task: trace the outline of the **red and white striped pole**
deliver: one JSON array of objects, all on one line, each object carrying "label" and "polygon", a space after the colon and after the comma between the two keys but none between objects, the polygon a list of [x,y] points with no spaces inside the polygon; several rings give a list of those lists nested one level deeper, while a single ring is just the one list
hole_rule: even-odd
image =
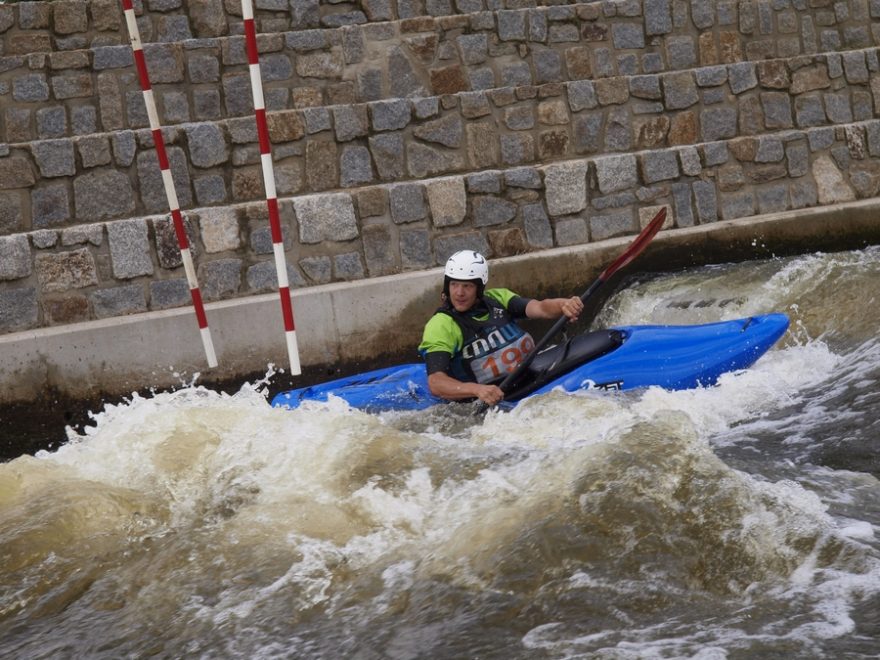
[{"label": "red and white striped pole", "polygon": [[269,137],[256,38],[252,0],[242,0],[242,10],[256,123],[257,127],[264,185],[269,217],[286,340],[291,372],[294,376],[300,374],[301,370],[296,336],[283,241],[279,216],[273,165]]},{"label": "red and white striped pole", "polygon": [[135,62],[157,154],[164,186],[173,221],[203,344],[209,367],[214,367],[218,364],[196,276],[189,245],[172,177],[149,78],[138,27],[131,0],[121,0],[129,34]]}]

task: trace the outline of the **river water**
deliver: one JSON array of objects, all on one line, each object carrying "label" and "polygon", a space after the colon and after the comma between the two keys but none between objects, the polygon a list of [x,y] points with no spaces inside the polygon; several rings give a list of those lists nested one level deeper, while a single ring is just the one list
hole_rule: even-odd
[{"label": "river water", "polygon": [[774,311],[788,312],[793,326],[780,343],[749,370],[725,376],[716,387],[682,392],[648,391],[537,396],[513,410],[474,417],[465,406],[448,406],[421,413],[366,415],[335,401],[286,412],[267,405],[265,384],[248,385],[232,396],[194,387],[106,407],[58,448],[0,464],[0,656],[16,658],[483,658],[877,658],[880,634],[880,248],[856,251],[706,267],[632,282],[611,299],[595,324],[694,323]]}]

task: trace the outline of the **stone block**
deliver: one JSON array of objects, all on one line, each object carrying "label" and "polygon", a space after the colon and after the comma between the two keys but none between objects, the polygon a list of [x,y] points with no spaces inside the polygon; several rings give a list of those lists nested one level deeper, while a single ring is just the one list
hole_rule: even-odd
[{"label": "stone block", "polygon": [[529,249],[523,229],[516,227],[504,229],[488,231],[488,239],[493,256],[500,257],[526,253]]},{"label": "stone block", "polygon": [[676,152],[670,150],[647,151],[641,155],[641,161],[642,179],[644,183],[649,185],[660,181],[677,179],[680,174]]},{"label": "stone block", "polygon": [[35,142],[31,144],[31,151],[38,168],[44,178],[67,176],[74,176],[76,172],[73,141],[69,139],[58,139]]},{"label": "stone block", "polygon": [[366,106],[360,105],[356,106],[333,106],[333,113],[335,132],[337,141],[342,142],[349,141],[359,137],[363,137],[369,135],[369,125]]},{"label": "stone block", "polygon": [[61,224],[70,219],[70,205],[67,185],[63,183],[55,183],[35,189],[31,192],[32,218],[34,228],[43,228]]},{"label": "stone block", "polygon": [[156,310],[166,309],[183,306],[189,303],[191,299],[191,295],[187,280],[183,278],[178,279],[160,280],[155,280],[150,282],[150,308]]},{"label": "stone block", "polygon": [[553,216],[565,215],[578,212],[587,207],[587,190],[586,183],[587,163],[582,161],[574,161],[550,165],[544,168],[545,192],[549,214]]},{"label": "stone block", "polygon": [[76,245],[90,244],[96,246],[102,245],[104,236],[103,234],[104,228],[103,222],[85,225],[78,225],[61,230],[61,246],[68,247]]},{"label": "stone block", "polygon": [[517,207],[515,203],[493,196],[474,196],[471,201],[472,213],[474,226],[479,227],[492,226],[506,223],[513,219],[516,215]]},{"label": "stone block", "polygon": [[616,156],[610,156],[599,158],[595,161],[598,186],[601,194],[607,194],[628,189],[638,184],[638,173],[636,155],[628,154]]},{"label": "stone block", "polygon": [[382,180],[394,180],[404,177],[405,171],[404,139],[402,133],[385,133],[369,138],[369,148],[379,176]]},{"label": "stone block", "polygon": [[691,197],[691,188],[689,184],[685,183],[674,183],[672,186],[672,192],[675,220],[676,227],[687,227],[694,226],[695,222],[693,212]]},{"label": "stone block", "polygon": [[51,77],[51,84],[54,97],[58,100],[62,100],[74,98],[89,97],[93,95],[92,78],[90,74],[86,73],[81,73],[77,74],[69,74]]},{"label": "stone block", "polygon": [[134,63],[131,46],[127,45],[97,46],[93,49],[93,54],[92,67],[96,70],[101,71],[111,69],[122,69],[132,67]]},{"label": "stone block", "polygon": [[486,171],[473,173],[466,176],[466,182],[467,192],[473,194],[500,194],[502,190],[502,180],[501,173],[495,169]]},{"label": "stone block", "polygon": [[207,253],[212,254],[232,250],[236,250],[242,246],[239,223],[236,210],[227,207],[201,209],[199,213],[199,225],[202,242]]},{"label": "stone block", "polygon": [[58,243],[58,231],[42,229],[31,232],[31,239],[35,248],[40,249],[45,249],[53,247]]},{"label": "stone block", "polygon": [[467,119],[474,119],[492,114],[492,109],[488,95],[482,91],[475,91],[471,92],[466,92],[459,95],[459,100],[461,104],[461,115]]},{"label": "stone block", "polygon": [[67,115],[63,106],[55,106],[57,107],[41,108],[36,111],[37,134],[40,139],[60,138],[66,135],[68,130]]},{"label": "stone block", "polygon": [[452,148],[458,148],[462,145],[463,135],[463,123],[460,117],[454,114],[450,114],[435,120],[428,121],[421,125],[413,128],[413,135],[420,139]]},{"label": "stone block", "polygon": [[91,307],[86,296],[69,292],[60,298],[45,297],[43,301],[44,311],[46,322],[51,325],[60,325],[88,321],[91,317]]},{"label": "stone block", "polygon": [[333,271],[337,280],[351,281],[365,278],[365,272],[360,254],[357,251],[333,256]]},{"label": "stone block", "polygon": [[711,142],[719,140],[735,138],[737,134],[737,112],[736,108],[725,106],[714,106],[716,107],[706,108],[700,112],[701,136],[703,142]]},{"label": "stone block", "polygon": [[0,332],[6,333],[29,329],[36,326],[39,320],[39,308],[36,289],[32,287],[0,290]]},{"label": "stone block", "polygon": [[31,263],[30,245],[26,234],[17,234],[9,236],[0,236],[0,280],[15,280],[29,276],[32,270]]},{"label": "stone block", "polygon": [[343,148],[342,155],[340,161],[340,183],[342,187],[352,187],[361,185],[373,181],[373,174],[370,153],[366,147],[349,145]]},{"label": "stone block", "polygon": [[550,222],[543,204],[539,203],[532,203],[522,206],[521,211],[526,238],[528,244],[535,248],[548,248],[553,246],[553,232]]},{"label": "stone block", "polygon": [[12,89],[12,96],[15,101],[26,103],[35,103],[44,102],[49,100],[50,92],[49,86],[45,74],[39,73],[30,73],[18,77],[13,80]]},{"label": "stone block", "polygon": [[426,185],[427,198],[434,227],[442,227],[458,225],[464,221],[467,210],[467,197],[463,177],[449,177],[429,181]]},{"label": "stone block", "polygon": [[554,82],[559,82],[563,81],[562,65],[562,59],[560,54],[553,50],[541,50],[532,53],[532,58],[535,74],[535,83],[539,85]]},{"label": "stone block", "polygon": [[83,221],[92,221],[115,217],[131,213],[135,208],[133,189],[129,180],[123,173],[116,171],[96,171],[81,175],[74,180],[74,206],[76,219]]},{"label": "stone block", "polygon": [[466,91],[470,89],[469,83],[465,75],[463,68],[458,64],[453,64],[443,67],[429,69],[431,89],[435,95],[454,94]]},{"label": "stone block", "polygon": [[383,224],[367,225],[362,229],[362,239],[367,270],[370,277],[388,275],[397,271],[394,254],[395,252],[389,227]]},{"label": "stone block", "polygon": [[423,229],[401,230],[399,237],[401,260],[401,266],[405,270],[423,269],[434,265],[428,231]]},{"label": "stone block", "polygon": [[382,187],[372,187],[359,190],[354,193],[357,205],[358,214],[360,218],[380,216],[387,214],[388,209],[388,193],[386,189]]},{"label": "stone block", "polygon": [[229,161],[230,152],[225,135],[221,127],[215,123],[186,124],[185,129],[191,162],[195,167],[208,168],[223,164]]},{"label": "stone block", "polygon": [[369,104],[368,106],[373,128],[376,131],[382,131],[399,130],[405,128],[409,123],[411,119],[411,109],[409,101],[405,99],[390,99],[392,100],[377,101]]},{"label": "stone block", "polygon": [[391,186],[389,190],[389,200],[392,220],[396,224],[405,224],[425,219],[429,215],[425,201],[424,188],[421,184],[413,183],[402,183]]},{"label": "stone block", "polygon": [[664,103],[667,110],[678,110],[687,108],[695,104],[699,101],[699,94],[693,76],[689,71],[681,72],[667,74],[661,77],[664,97]]},{"label": "stone block", "polygon": [[198,266],[198,278],[200,285],[200,290],[205,300],[219,300],[229,297],[238,293],[241,287],[241,277],[242,261],[238,259],[220,259],[215,261],[203,262]]},{"label": "stone block", "polygon": [[97,127],[97,112],[95,107],[91,105],[75,106],[70,110],[71,120],[71,130],[74,135],[86,135],[98,132]]},{"label": "stone block", "polygon": [[406,53],[401,46],[394,46],[389,49],[387,77],[390,83],[391,96],[403,98],[410,97],[429,96],[415,72]]},{"label": "stone block", "polygon": [[330,282],[332,278],[332,263],[329,257],[308,257],[300,260],[299,264],[308,279],[315,284],[325,284]]},{"label": "stone block", "polygon": [[337,187],[339,180],[339,175],[337,159],[337,146],[335,142],[311,140],[306,145],[306,160],[305,172],[307,187],[313,190],[322,190]]},{"label": "stone block", "polygon": [[531,134],[523,133],[508,135],[501,135],[500,140],[501,162],[506,165],[519,165],[535,161],[535,150],[534,139]]},{"label": "stone block", "polygon": [[498,150],[498,135],[493,123],[487,122],[466,123],[465,130],[467,140],[469,164],[476,169],[481,169],[495,166],[499,163]]},{"label": "stone block", "polygon": [[[160,218],[154,218],[152,222],[155,241],[157,259],[161,268],[172,269],[180,267],[183,262],[179,243],[175,227],[171,215]],[[182,219],[190,251],[194,259],[198,258],[199,251],[196,239],[196,232],[193,224],[187,216]]]},{"label": "stone block", "polygon": [[812,174],[816,184],[819,203],[823,205],[841,203],[855,200],[856,196],[840,170],[829,156],[823,154],[817,157],[812,163]]},{"label": "stone block", "polygon": [[123,279],[129,279],[143,275],[152,275],[153,269],[147,224],[143,218],[112,222],[107,225],[109,247],[114,278]]},{"label": "stone block", "polygon": [[641,49],[645,47],[645,37],[641,24],[630,23],[614,22],[611,27],[612,43],[616,49]]},{"label": "stone block", "polygon": [[[22,212],[22,206],[25,193],[19,192],[11,193],[0,193],[0,234],[10,234],[15,233],[22,228],[23,213]],[[31,203],[33,209],[33,198]]]},{"label": "stone block", "polygon": [[[246,273],[246,280],[249,290],[256,292],[278,291],[278,287],[277,268],[274,260],[260,262],[248,267]],[[305,279],[296,267],[292,264],[286,264],[287,277],[290,288],[299,288],[306,285]]]},{"label": "stone block", "polygon": [[30,161],[26,158],[17,156],[8,156],[0,159],[0,189],[6,189],[27,188],[33,186],[36,180]]},{"label": "stone block", "polygon": [[556,246],[561,246],[579,245],[587,243],[590,241],[588,222],[585,218],[577,216],[568,216],[555,219],[554,229]]},{"label": "stone block", "polygon": [[112,161],[110,143],[106,135],[89,135],[77,138],[75,142],[80,158],[81,165],[85,168],[91,168],[103,165],[109,165]]},{"label": "stone block", "polygon": [[193,183],[196,195],[196,199],[199,204],[207,205],[221,203],[227,200],[227,193],[225,179],[220,175],[208,175],[194,179]]},{"label": "stone block", "polygon": [[621,211],[616,213],[603,215],[595,215],[591,217],[589,222],[591,239],[595,241],[605,240],[613,237],[629,235],[635,233],[638,228],[631,212],[629,211]]},{"label": "stone block", "polygon": [[708,222],[714,222],[718,219],[717,196],[714,183],[710,181],[696,181],[692,185],[696,206],[699,224],[704,224]]},{"label": "stone block", "polygon": [[[538,140],[538,157],[541,161],[556,160],[565,157],[568,152],[569,138],[567,129],[561,128],[540,132]],[[504,156],[504,142],[502,142],[502,153]]]},{"label": "stone block", "polygon": [[756,211],[756,207],[754,191],[747,189],[736,192],[722,195],[721,206],[721,215],[722,219],[727,220],[753,216]]},{"label": "stone block", "polygon": [[[5,108],[4,115],[6,127],[6,139],[10,142],[28,142],[36,137],[32,124],[32,118],[34,114],[29,108]],[[3,177],[0,177],[0,188],[4,185]],[[3,159],[0,159],[0,167],[2,167]]]},{"label": "stone block", "polygon": [[728,83],[733,94],[738,95],[757,86],[758,82],[754,64],[750,62],[739,62],[728,66]]},{"label": "stone block", "polygon": [[184,81],[184,61],[182,48],[179,43],[145,43],[143,49],[149,71],[150,81],[152,85],[167,83],[179,83]]},{"label": "stone block", "polygon": [[488,243],[481,233],[474,231],[452,235],[445,235],[437,236],[434,240],[434,263],[439,264],[444,264],[453,253],[462,250],[473,250],[481,253],[487,256],[491,256],[490,247]]},{"label": "stone block", "polygon": [[669,34],[673,30],[671,0],[644,0],[643,7],[645,26],[645,31],[648,36]]},{"label": "stone block", "polygon": [[66,291],[70,289],[87,287],[98,284],[96,263],[88,247],[76,250],[47,254],[38,254],[35,258],[35,269],[40,287],[43,292],[51,292]]},{"label": "stone block", "polygon": [[[260,255],[273,254],[274,248],[271,226],[263,226],[253,230],[250,235],[250,246],[254,253]],[[282,222],[280,226],[282,240],[282,244],[285,250],[289,250],[293,246],[293,241],[286,223]]]},{"label": "stone block", "polygon": [[299,227],[300,239],[301,243],[318,243],[324,241],[347,241],[358,237],[359,232],[351,196],[345,193],[311,195],[293,198],[293,204]]},{"label": "stone block", "polygon": [[770,129],[774,129],[789,128],[793,127],[791,101],[788,93],[778,92],[767,92],[761,94],[760,97],[765,119],[765,128]]},{"label": "stone block", "polygon": [[147,311],[147,306],[143,286],[139,284],[131,284],[122,286],[102,289],[97,290],[89,294],[95,316],[100,319]]}]

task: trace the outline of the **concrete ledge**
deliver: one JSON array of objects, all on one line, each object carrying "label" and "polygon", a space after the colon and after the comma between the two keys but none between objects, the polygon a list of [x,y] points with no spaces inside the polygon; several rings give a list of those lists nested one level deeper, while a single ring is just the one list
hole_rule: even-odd
[{"label": "concrete ledge", "polygon": [[[195,319],[190,307],[0,336],[0,405],[43,399],[49,392],[75,399],[124,395],[141,389],[174,387],[200,373],[199,382],[210,384],[239,379],[264,371],[270,362],[282,368],[288,366],[280,308],[277,293],[207,305],[207,314],[220,365],[208,371]],[[298,290],[292,294],[303,373],[296,381],[315,382],[326,377],[326,367],[414,360],[423,324],[438,303],[442,270],[424,271]],[[829,208],[809,209],[662,232],[629,271],[673,271],[689,266],[809,252],[854,249],[880,243],[880,201],[870,200]],[[549,250],[493,261],[491,283],[534,296],[580,293],[632,240],[632,235],[599,243]]]}]

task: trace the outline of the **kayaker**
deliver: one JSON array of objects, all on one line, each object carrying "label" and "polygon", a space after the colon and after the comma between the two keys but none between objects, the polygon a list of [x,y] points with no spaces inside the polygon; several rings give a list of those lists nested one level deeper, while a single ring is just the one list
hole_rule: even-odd
[{"label": "kayaker", "polygon": [[576,321],[583,310],[583,304],[579,297],[563,298],[529,299],[503,288],[485,289],[489,273],[486,258],[476,251],[464,250],[452,255],[445,264],[442,304],[426,324],[419,350],[426,362],[429,389],[434,396],[450,400],[479,399],[492,407],[503,399],[504,393],[497,385],[508,373],[514,370],[535,345],[533,338],[516,324],[517,319],[557,319],[564,315],[572,322]]}]

